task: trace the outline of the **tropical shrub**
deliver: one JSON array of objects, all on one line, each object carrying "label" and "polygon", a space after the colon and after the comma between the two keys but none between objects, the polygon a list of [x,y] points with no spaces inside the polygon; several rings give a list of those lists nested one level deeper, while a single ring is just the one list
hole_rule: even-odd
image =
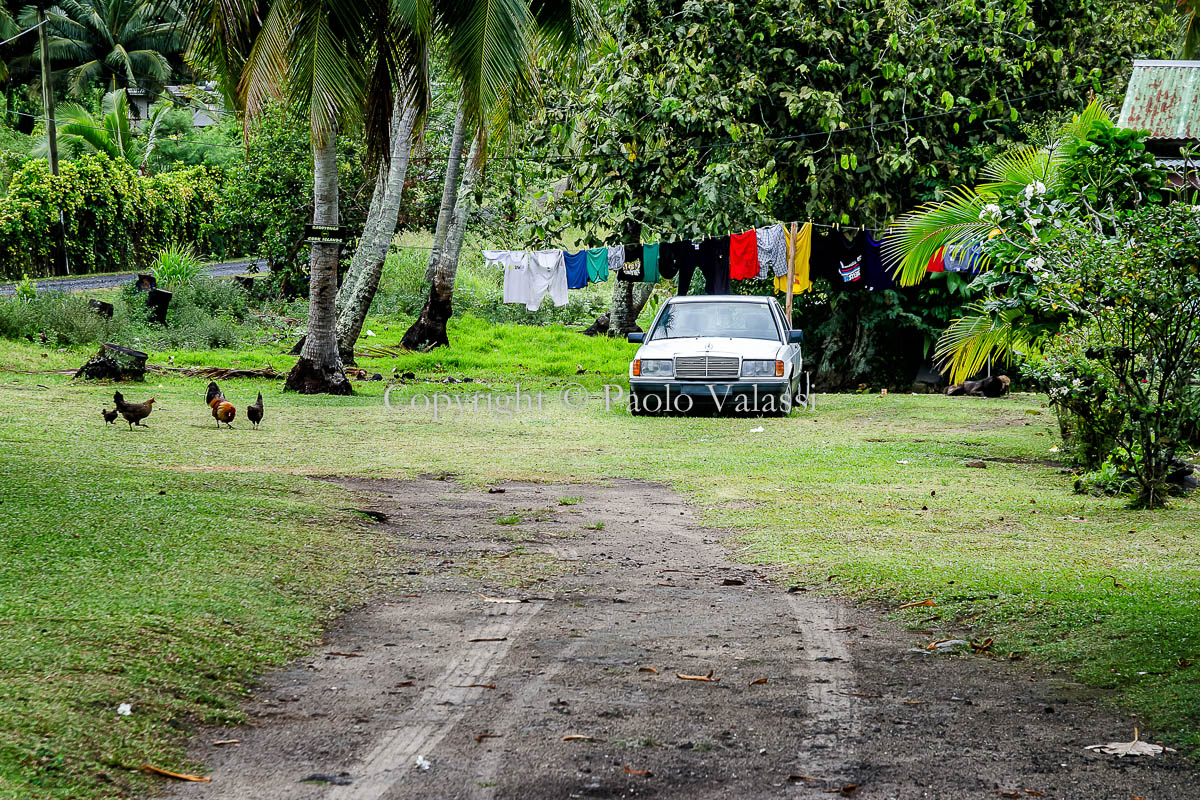
[{"label": "tropical shrub", "polygon": [[1154,508],[1165,502],[1168,478],[1181,467],[1176,455],[1185,451],[1200,411],[1200,208],[1176,203],[1166,207],[1150,206],[1106,219],[1101,228],[1079,223],[1063,227],[1060,234],[1037,248],[1031,273],[1040,290],[1036,304],[1053,314],[1066,309],[1076,326],[1060,336],[1061,343],[1047,349],[1040,360],[1051,400],[1071,425],[1085,464],[1094,468],[1107,446],[1106,461],[1136,484],[1135,505]]},{"label": "tropical shrub", "polygon": [[148,267],[163,247],[175,241],[194,242],[202,250],[205,246],[200,231],[217,200],[218,174],[198,167],[152,176],[141,175],[128,164],[98,153],[62,164],[60,176],[51,176],[47,162],[33,159],[22,166],[13,177],[7,197],[0,198],[0,277],[17,278],[26,272],[37,277],[55,273],[59,212],[63,217],[67,254],[72,274],[134,270]]}]

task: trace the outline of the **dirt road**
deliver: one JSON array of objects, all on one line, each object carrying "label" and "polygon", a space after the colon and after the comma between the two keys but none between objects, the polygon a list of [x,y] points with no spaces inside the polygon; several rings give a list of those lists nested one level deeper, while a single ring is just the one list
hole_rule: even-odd
[{"label": "dirt road", "polygon": [[[607,486],[505,485],[503,494],[464,489],[445,479],[343,482],[362,493],[362,507],[386,514],[399,571],[417,571],[411,596],[391,597],[342,618],[311,657],[266,677],[249,709],[254,726],[200,732],[193,754],[212,768],[212,783],[171,786],[169,797],[261,800],[442,798],[515,799],[614,797],[703,798],[1031,798],[1185,800],[1200,798],[1200,779],[1181,755],[1119,760],[1085,751],[1084,745],[1131,738],[1136,719],[1103,709],[1060,676],[989,657],[929,655],[909,651],[931,637],[900,631],[873,613],[780,586],[759,570],[730,562],[718,532],[699,526],[678,496],[662,486],[626,481]],[[543,578],[518,591],[504,586],[538,574]]]},{"label": "dirt road", "polygon": [[[75,277],[45,278],[36,280],[38,291],[78,292],[117,287],[136,280],[137,272],[94,275],[83,275]],[[258,275],[269,272],[268,261],[252,259],[209,264],[205,266],[206,275],[215,278],[245,274],[256,268]],[[15,292],[16,282],[0,282],[0,296],[11,295]]]}]

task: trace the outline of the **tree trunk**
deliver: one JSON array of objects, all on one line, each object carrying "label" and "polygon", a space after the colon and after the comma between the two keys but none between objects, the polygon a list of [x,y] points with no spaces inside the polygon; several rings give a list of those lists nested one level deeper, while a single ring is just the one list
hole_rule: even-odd
[{"label": "tree trunk", "polygon": [[614,281],[612,305],[609,315],[608,332],[610,336],[623,336],[631,332],[636,332],[641,330],[637,324],[638,317],[653,291],[654,284],[648,283],[619,281],[614,273],[610,279]]},{"label": "tree trunk", "polygon": [[456,205],[459,176],[465,136],[466,122],[464,109],[460,102],[452,135],[442,198],[435,230],[435,235],[426,271],[426,280],[432,283],[449,227],[450,217]]},{"label": "tree trunk", "polygon": [[479,176],[485,141],[480,135],[475,141],[456,194],[457,199],[443,238],[443,243],[432,279],[429,297],[418,318],[408,330],[402,340],[402,346],[409,349],[427,349],[439,346],[448,346],[447,323],[452,313],[452,298],[460,253],[470,215],[473,210],[475,185]]},{"label": "tree trunk", "polygon": [[[339,243],[311,243],[310,248],[310,290],[308,328],[304,346],[296,364],[287,377],[285,389],[307,394],[351,394],[352,390],[339,356],[334,328],[336,299]],[[323,144],[314,140],[314,206],[313,223],[319,225],[338,225],[338,179],[336,157],[336,134],[331,133]]]},{"label": "tree trunk", "polygon": [[362,265],[366,250],[365,244],[373,239],[380,221],[380,210],[386,189],[389,171],[386,164],[381,163],[363,231],[350,266],[345,275],[337,294],[335,307],[339,322],[346,305],[362,273]]},{"label": "tree trunk", "polygon": [[345,285],[353,284],[342,303],[337,322],[337,335],[340,354],[345,363],[354,364],[353,348],[360,334],[379,284],[388,251],[395,233],[401,198],[411,151],[411,139],[417,110],[401,100],[398,94],[393,117],[390,162],[374,225],[370,219],[355,254]]},{"label": "tree trunk", "polygon": [[[609,279],[614,281],[612,304],[609,314],[608,335],[613,336],[624,336],[629,333],[640,331],[637,322],[638,317],[653,291],[654,284],[648,283],[620,281],[614,273]],[[635,243],[641,240],[641,225],[637,223],[626,224],[623,232],[625,241]]]}]

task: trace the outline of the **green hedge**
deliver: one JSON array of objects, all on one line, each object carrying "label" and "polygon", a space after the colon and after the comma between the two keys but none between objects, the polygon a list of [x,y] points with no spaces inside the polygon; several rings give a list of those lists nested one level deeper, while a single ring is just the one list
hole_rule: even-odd
[{"label": "green hedge", "polygon": [[51,176],[47,161],[39,159],[28,162],[13,177],[6,197],[0,197],[0,277],[17,279],[24,274],[41,278],[55,274],[55,225],[60,209],[64,216],[67,250],[72,274],[139,270],[147,268],[161,248],[175,241],[190,243],[202,252],[207,249],[201,240],[201,224],[214,206],[218,195],[218,173],[200,166],[149,176],[140,174],[126,162],[113,160],[102,153],[62,163],[59,177]]}]

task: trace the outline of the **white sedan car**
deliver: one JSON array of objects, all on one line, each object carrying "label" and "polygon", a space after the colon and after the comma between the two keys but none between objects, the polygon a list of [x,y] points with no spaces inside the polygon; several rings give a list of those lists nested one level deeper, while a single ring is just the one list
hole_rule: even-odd
[{"label": "white sedan car", "polygon": [[775,298],[729,295],[672,297],[661,307],[647,333],[629,333],[628,341],[641,344],[630,366],[630,410],[636,415],[668,411],[685,412],[700,406],[738,413],[784,415],[797,403],[802,386],[802,331],[792,329]]}]

